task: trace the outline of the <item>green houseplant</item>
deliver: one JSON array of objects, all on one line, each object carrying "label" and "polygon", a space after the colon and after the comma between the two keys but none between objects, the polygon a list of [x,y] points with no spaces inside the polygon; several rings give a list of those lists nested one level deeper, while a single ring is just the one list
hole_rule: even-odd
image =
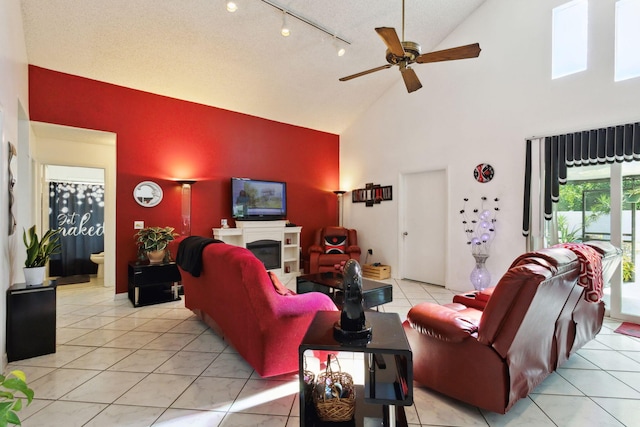
[{"label": "green houseplant", "polygon": [[34,224],[28,231],[23,229],[23,239],[26,249],[27,256],[25,261],[24,268],[25,280],[27,285],[33,285],[42,284],[44,280],[46,265],[52,255],[59,253],[61,247],[60,242],[59,229],[49,230],[39,239],[36,230],[36,226]]},{"label": "green houseplant", "polygon": [[135,235],[136,240],[138,247],[138,255],[140,259],[148,258],[151,263],[160,263],[169,259],[171,255],[167,249],[168,242],[173,241],[178,234],[174,232],[174,227],[148,227],[140,230]]},{"label": "green houseplant", "polygon": [[21,410],[23,406],[22,401],[23,397],[18,396],[19,393],[27,399],[27,405],[30,404],[34,396],[34,391],[27,386],[25,373],[19,370],[15,370],[10,372],[7,376],[0,375],[0,427],[5,427],[10,424],[15,425],[21,425],[21,422],[16,412]]}]

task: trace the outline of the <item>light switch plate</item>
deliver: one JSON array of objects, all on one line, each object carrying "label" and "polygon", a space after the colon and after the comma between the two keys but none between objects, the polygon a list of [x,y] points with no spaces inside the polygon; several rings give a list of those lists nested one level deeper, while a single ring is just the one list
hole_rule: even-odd
[{"label": "light switch plate", "polygon": [[134,221],[134,229],[139,230],[144,228],[144,221]]}]

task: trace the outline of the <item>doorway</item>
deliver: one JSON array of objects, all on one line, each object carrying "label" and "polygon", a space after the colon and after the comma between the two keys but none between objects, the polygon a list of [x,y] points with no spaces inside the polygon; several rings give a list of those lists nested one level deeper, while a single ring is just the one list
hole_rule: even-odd
[{"label": "doorway", "polygon": [[115,287],[115,229],[116,205],[115,201],[116,187],[116,134],[107,132],[84,129],[38,122],[30,122],[34,137],[32,142],[35,147],[34,182],[35,207],[33,211],[37,214],[36,223],[40,224],[41,228],[48,227],[49,217],[48,201],[49,189],[44,177],[44,171],[45,165],[54,165],[85,168],[102,170],[104,175],[104,243],[103,286],[111,288]]},{"label": "doorway", "polygon": [[401,211],[402,224],[401,251],[402,278],[438,285],[445,286],[446,257],[447,249],[446,241],[447,207],[447,182],[445,169],[402,174]]}]

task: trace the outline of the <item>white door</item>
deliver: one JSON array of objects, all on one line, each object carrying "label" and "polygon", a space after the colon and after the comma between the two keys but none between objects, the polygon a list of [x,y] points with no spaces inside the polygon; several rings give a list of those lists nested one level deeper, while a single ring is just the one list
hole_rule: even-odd
[{"label": "white door", "polygon": [[401,212],[403,228],[401,229],[402,237],[402,277],[406,279],[435,284],[445,286],[446,248],[446,214],[447,210],[446,197],[446,175],[445,170],[435,170],[403,175],[402,202]]}]

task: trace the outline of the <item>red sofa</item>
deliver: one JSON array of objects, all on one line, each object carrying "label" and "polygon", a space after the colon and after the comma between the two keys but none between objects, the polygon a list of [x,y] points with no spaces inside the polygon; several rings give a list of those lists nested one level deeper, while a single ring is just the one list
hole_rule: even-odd
[{"label": "red sofa", "polygon": [[[240,355],[264,378],[298,371],[298,347],[315,313],[321,310],[338,310],[328,296],[314,292],[297,295],[282,295],[277,292],[263,264],[248,249],[223,243],[213,243],[204,247],[202,254],[202,269],[198,278],[180,268],[186,308],[190,309],[235,348]],[[171,254],[176,255],[181,238],[170,243]]]},{"label": "red sofa", "polygon": [[526,254],[518,258],[492,291],[481,310],[458,303],[440,305],[429,303],[418,304],[410,310],[403,326],[413,352],[414,378],[418,383],[449,396],[497,413],[505,413],[521,398],[525,397],[566,359],[599,331],[603,314],[601,302],[592,303],[576,299],[576,295],[583,295],[584,289],[578,283],[583,264],[571,249],[553,248]]}]

